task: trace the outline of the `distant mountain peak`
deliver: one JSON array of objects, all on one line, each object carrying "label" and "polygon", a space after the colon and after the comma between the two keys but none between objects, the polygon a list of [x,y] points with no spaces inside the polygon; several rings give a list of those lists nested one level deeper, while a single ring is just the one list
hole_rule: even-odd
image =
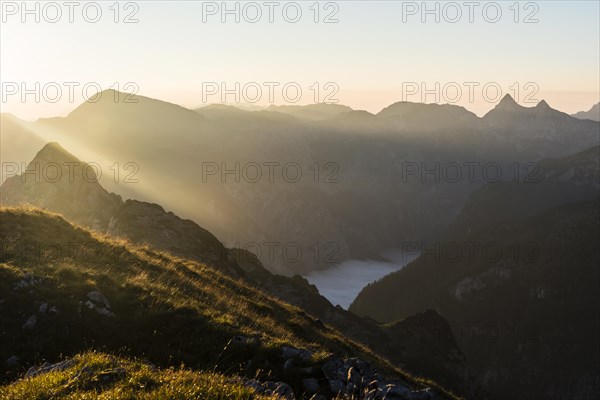
[{"label": "distant mountain peak", "polygon": [[587,119],[595,121],[600,121],[600,102],[594,105],[587,111],[581,111],[574,114],[572,116],[579,119]]},{"label": "distant mountain peak", "polygon": [[[136,94],[122,92],[112,89],[106,89],[98,93],[82,103],[69,114],[66,118],[80,118],[86,120],[89,124],[89,118],[93,116],[103,121],[113,119],[119,116],[122,118],[131,118],[132,115],[142,118],[153,118],[162,113],[170,112],[174,114],[171,118],[185,118],[186,115],[196,119],[204,119],[201,115],[191,110],[180,105]],[[116,121],[116,123],[125,123],[125,121]],[[130,123],[130,120],[125,120]]]},{"label": "distant mountain peak", "polygon": [[48,142],[47,144],[43,146],[43,148],[39,151],[43,152],[52,151],[59,151],[66,152],[66,150],[57,142]]},{"label": "distant mountain peak", "polygon": [[53,162],[57,163],[72,162],[80,162],[77,158],[62,147],[59,143],[55,142],[49,142],[39,151],[31,162],[34,166],[36,162]]},{"label": "distant mountain peak", "polygon": [[507,111],[514,111],[524,107],[521,107],[513,98],[510,94],[506,94],[496,106],[494,109],[496,110]]},{"label": "distant mountain peak", "polygon": [[551,109],[551,108],[545,100],[541,100],[536,106],[536,108],[541,109]]}]

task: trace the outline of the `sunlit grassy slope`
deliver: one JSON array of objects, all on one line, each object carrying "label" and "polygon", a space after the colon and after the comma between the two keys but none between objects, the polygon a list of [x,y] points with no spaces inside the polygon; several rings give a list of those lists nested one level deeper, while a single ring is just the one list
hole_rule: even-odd
[{"label": "sunlit grassy slope", "polygon": [[96,352],[87,352],[73,358],[71,362],[66,362],[67,369],[45,373],[21,380],[9,386],[0,387],[0,399],[47,399],[52,398],[85,399],[170,399],[182,400],[195,399],[265,399],[272,398],[259,395],[251,388],[242,385],[241,381],[216,373],[201,373],[179,368],[158,369],[150,363],[118,357]]},{"label": "sunlit grassy slope", "polygon": [[[419,387],[421,382],[396,369],[368,349],[351,341],[298,308],[279,301],[240,281],[231,278],[212,268],[199,263],[101,236],[72,225],[57,215],[31,208],[1,208],[0,213],[0,241],[2,245],[0,278],[0,361],[17,355],[24,367],[47,361],[54,362],[92,349],[122,356],[145,357],[161,367],[184,365],[195,370],[206,370],[285,382],[298,389],[302,378],[282,368],[281,346],[285,344],[312,351],[311,364],[318,363],[330,354],[363,358],[372,362],[383,374],[400,377],[412,386]],[[100,315],[97,309],[88,308],[89,292],[100,292],[109,300],[112,316]],[[184,372],[168,372],[168,379],[204,379]],[[16,378],[14,371],[5,370],[1,378],[5,382]],[[24,327],[34,314],[36,319],[35,327]],[[16,390],[27,383],[17,383],[9,390]],[[39,312],[44,306],[57,312]],[[243,344],[233,338],[244,336]],[[56,382],[53,391],[62,386]]]}]

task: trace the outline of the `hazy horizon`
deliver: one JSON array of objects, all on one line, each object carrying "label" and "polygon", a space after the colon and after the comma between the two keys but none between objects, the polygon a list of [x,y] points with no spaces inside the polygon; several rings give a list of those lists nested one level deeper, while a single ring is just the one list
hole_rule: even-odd
[{"label": "hazy horizon", "polygon": [[[283,106],[308,106],[320,104],[332,104],[349,107],[356,111],[366,111],[372,114],[377,114],[389,106],[403,100],[394,101],[386,105],[379,109],[371,110],[367,110],[353,107],[351,104],[337,103],[317,103],[295,104],[283,103],[277,104],[273,103],[269,104],[235,103],[223,103],[217,102],[195,105],[188,105],[156,97],[149,96],[143,93],[136,93],[135,95],[149,98],[174,104],[191,110],[195,110],[204,107],[219,105],[235,107],[242,110],[249,111],[256,111],[267,110],[272,106],[278,107]],[[64,110],[62,113],[34,116],[24,116],[10,110],[2,109],[2,113],[10,114],[23,121],[29,122],[33,122],[39,119],[58,117],[66,117],[88,100],[81,99],[81,103],[73,104],[72,108]],[[474,104],[461,105],[457,104],[438,102],[439,103],[414,101],[407,100],[406,102],[410,103],[430,105],[430,104],[453,105],[464,108],[481,118],[487,113],[495,108],[500,101],[490,104],[489,107],[478,112],[474,111],[474,107],[468,108]],[[517,102],[512,95],[510,96],[518,104],[526,108],[535,107],[540,101],[546,101],[550,107],[557,110],[571,115],[581,111],[587,111],[600,102],[597,101],[586,108],[574,110],[567,110],[556,107],[552,102],[542,97],[534,103]],[[129,93],[121,91],[121,93],[127,94]],[[103,91],[110,90],[105,88]]]},{"label": "hazy horizon", "polygon": [[[160,0],[122,3],[118,11],[102,2],[100,20],[92,23],[85,20],[80,8],[73,12],[73,23],[69,22],[67,8],[61,8],[61,18],[52,23],[58,11],[40,6],[37,16],[3,1],[0,69],[3,84],[24,84],[25,90],[57,82],[63,94],[54,102],[54,89],[37,101],[31,94],[24,100],[17,94],[3,94],[2,110],[27,120],[64,115],[84,100],[81,87],[92,82],[91,90],[113,88],[167,101],[191,108],[210,103],[222,103],[219,94],[207,95],[206,83],[225,84],[227,89],[258,82],[263,92],[256,104],[267,105],[312,104],[329,100],[374,113],[397,101],[456,104],[482,116],[507,92],[521,105],[533,105],[544,98],[552,107],[570,114],[588,109],[600,100],[598,68],[600,36],[597,20],[600,4],[594,1],[567,2],[563,1],[519,2],[518,11],[512,3],[500,3],[499,18],[494,18],[494,7],[481,11],[489,2],[480,4],[471,11],[463,6],[457,10],[439,2],[429,2],[427,7],[439,10],[431,15],[416,2],[319,2],[318,13],[312,4],[300,2],[301,18],[292,23],[285,20],[282,11],[274,9],[270,23],[266,8],[259,2],[261,19],[251,22],[257,12],[241,2],[236,15],[228,14],[219,3],[175,1],[167,9]],[[280,88],[294,82],[303,91],[296,103],[283,98]],[[273,100],[266,97],[266,82],[278,83]],[[72,99],[67,98],[66,82],[79,84]],[[294,18],[292,11],[286,11],[286,19]],[[227,2],[229,9],[235,9],[237,3]],[[228,94],[225,103],[235,102]]]}]

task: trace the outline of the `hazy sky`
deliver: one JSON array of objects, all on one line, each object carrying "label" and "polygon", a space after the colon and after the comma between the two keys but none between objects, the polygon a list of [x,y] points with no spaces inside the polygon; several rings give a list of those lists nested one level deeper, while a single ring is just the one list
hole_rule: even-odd
[{"label": "hazy sky", "polygon": [[[2,1],[2,22],[0,36],[0,77],[3,87],[2,110],[27,119],[43,116],[63,115],[83,101],[82,86],[89,83],[89,94],[94,93],[95,82],[105,89],[111,87],[130,92],[136,86],[139,94],[162,99],[190,107],[221,101],[221,82],[233,89],[240,82],[239,101],[254,100],[263,105],[270,103],[268,82],[280,83],[273,90],[275,104],[289,104],[296,98],[294,81],[303,92],[297,104],[314,103],[316,82],[320,88],[318,100],[325,101],[327,94],[341,103],[375,112],[399,100],[434,102],[460,104],[480,114],[490,109],[498,98],[497,89],[514,96],[517,89],[519,102],[532,105],[544,97],[553,107],[569,112],[586,110],[599,100],[600,35],[599,26],[600,2],[594,1],[479,2],[471,9],[462,2],[426,2],[430,10],[438,9],[439,22],[435,21],[436,13],[423,15],[422,2],[383,1],[349,1],[327,2],[273,2],[273,23],[269,22],[269,7],[261,0],[250,5],[238,2],[240,23],[234,22],[235,14],[225,15],[227,22],[222,22],[222,2],[180,1],[142,1],[118,3],[118,23],[114,22],[116,8],[113,1],[98,2],[102,14],[95,24],[96,6],[78,1],[73,13],[74,23],[69,23],[69,8],[56,1],[62,14],[56,24],[57,9],[42,2],[27,2],[29,9],[38,7],[40,22],[35,21],[36,13],[23,15],[22,2]],[[23,103],[20,95],[23,83],[31,90],[37,82],[48,91],[36,102],[33,93]],[[69,88],[64,82],[77,82],[74,99],[68,98]],[[338,23],[323,23],[323,19],[332,12]],[[296,3],[303,12],[297,23],[290,23],[296,16]],[[138,23],[124,23],[123,19],[131,13]],[[206,94],[211,82],[216,83],[214,96]],[[261,20],[252,24],[257,8],[262,12]],[[421,84],[433,92],[424,98]],[[288,84],[288,97],[284,98],[282,86]],[[256,82],[263,93],[259,95],[251,82]],[[228,2],[226,6],[233,10],[237,2]],[[57,86],[63,94],[55,100]],[[225,102],[236,102],[231,93]],[[319,23],[314,22],[317,7]],[[483,92],[484,84],[488,90],[486,98]],[[469,98],[469,84],[474,98]]]}]

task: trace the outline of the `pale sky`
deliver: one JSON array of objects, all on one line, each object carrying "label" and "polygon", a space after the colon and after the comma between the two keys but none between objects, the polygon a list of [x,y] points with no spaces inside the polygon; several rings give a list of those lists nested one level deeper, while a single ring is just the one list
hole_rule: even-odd
[{"label": "pale sky", "polygon": [[[97,23],[86,22],[82,9],[87,2],[78,2],[73,14],[74,22],[69,23],[69,10],[60,0],[61,19],[55,23],[56,10],[41,2],[26,2],[32,10],[38,3],[40,22],[35,21],[36,14],[23,15],[22,2],[2,1],[2,24],[0,30],[0,79],[2,83],[2,112],[10,112],[25,119],[66,114],[83,101],[82,85],[90,83],[90,95],[96,86],[130,91],[136,86],[139,94],[193,107],[221,101],[220,91],[210,96],[206,94],[207,85],[224,83],[231,89],[256,81],[263,92],[256,104],[270,104],[266,82],[276,82],[273,103],[292,104],[282,93],[283,84],[297,83],[303,93],[296,104],[313,103],[318,85],[320,101],[335,100],[354,108],[377,112],[391,103],[402,100],[459,104],[481,115],[494,106],[497,88],[512,95],[522,104],[534,106],[537,100],[546,99],[552,107],[571,113],[588,109],[600,99],[600,1],[584,1],[495,2],[478,2],[473,11],[474,22],[469,22],[469,10],[462,1],[455,2],[463,16],[455,23],[449,22],[458,14],[447,2],[427,1],[427,7],[438,7],[440,22],[430,13],[422,23],[422,2],[384,1],[343,1],[318,3],[319,23],[314,22],[314,1],[297,2],[303,14],[297,23],[286,22],[296,16],[292,2],[275,2],[274,23],[268,23],[269,10],[264,1],[256,2],[262,13],[261,21],[250,23],[257,10],[239,2],[240,22],[236,23],[232,14],[224,24],[220,9],[209,15],[212,6],[221,7],[222,2],[180,1],[140,1],[119,3],[118,23],[114,22],[114,1],[98,2],[103,13]],[[21,98],[21,88],[35,89],[36,82],[49,91],[36,102],[33,94]],[[256,99],[256,92],[252,89],[245,95],[239,90],[240,101]],[[68,97],[69,87],[63,82],[78,82],[73,100]],[[322,23],[325,16],[333,12],[338,23]],[[88,6],[86,16],[91,20],[96,17],[94,5]],[[63,92],[56,102],[49,101],[55,96],[56,85]],[[122,23],[131,12],[138,23]],[[484,19],[494,20],[498,6],[502,13],[495,24]],[[523,23],[527,16],[539,22]],[[433,92],[424,97],[423,86]],[[473,87],[473,98],[469,99],[469,85]],[[487,98],[482,94],[484,85],[488,88]],[[225,102],[235,103],[231,93]],[[228,7],[234,8],[237,2],[228,2]]]}]

